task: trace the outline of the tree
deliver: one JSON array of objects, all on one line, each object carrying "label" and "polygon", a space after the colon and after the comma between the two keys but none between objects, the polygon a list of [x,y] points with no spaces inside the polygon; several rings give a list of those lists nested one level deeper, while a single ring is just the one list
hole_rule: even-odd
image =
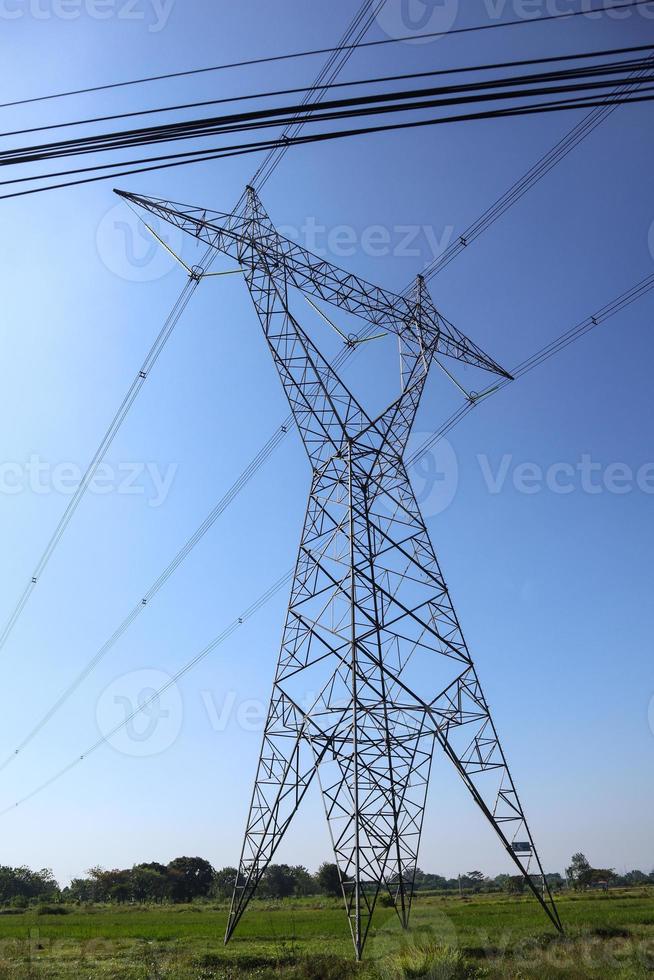
[{"label": "tree", "polygon": [[212,895],[217,898],[223,899],[230,898],[232,896],[238,873],[236,868],[227,866],[215,872],[212,888]]},{"label": "tree", "polygon": [[267,869],[262,880],[265,891],[269,897],[279,899],[287,897],[294,893],[295,885],[295,880],[292,869],[287,864],[270,864]]},{"label": "tree", "polygon": [[50,869],[43,869],[35,872],[24,866],[14,868],[0,865],[0,902],[27,902],[33,899],[50,901],[60,896],[60,889]]},{"label": "tree", "polygon": [[593,868],[582,853],[577,853],[572,857],[570,866],[566,870],[566,875],[573,887],[577,890],[588,887],[592,885],[602,885],[608,889],[609,883],[617,878],[614,869],[602,868]]},{"label": "tree", "polygon": [[101,867],[98,866],[88,869],[89,883],[91,895],[90,902],[105,902],[109,900],[109,896],[107,884],[106,872]]},{"label": "tree", "polygon": [[114,869],[106,871],[100,868],[95,868],[88,871],[96,886],[96,894],[95,901],[114,902],[121,904],[128,902],[131,898],[130,870]]},{"label": "tree", "polygon": [[339,897],[342,893],[340,877],[337,865],[333,863],[323,862],[319,868],[316,877],[318,885],[321,891],[330,896]]},{"label": "tree", "polygon": [[294,880],[294,894],[299,897],[315,894],[316,888],[316,884],[314,878],[304,866],[299,865],[291,867],[291,873]]},{"label": "tree", "polygon": [[170,862],[167,867],[167,874],[170,884],[172,901],[177,902],[190,902],[199,897],[207,897],[211,889],[215,873],[211,863],[199,857],[179,857]]},{"label": "tree", "polygon": [[559,890],[564,886],[565,882],[564,878],[557,872],[555,873],[548,873],[544,876],[549,887],[553,890]]},{"label": "tree", "polygon": [[94,899],[94,882],[87,878],[74,878],[71,882],[67,889],[63,892],[64,898],[80,903],[91,903]]},{"label": "tree", "polygon": [[[437,874],[424,872],[417,866],[414,873],[414,891],[425,889],[447,890],[448,886],[448,882],[446,878]],[[458,882],[454,883],[458,886]]]},{"label": "tree", "polygon": [[161,902],[170,895],[170,882],[165,867],[161,871],[147,865],[138,865],[133,867],[130,873],[130,879],[131,897],[138,902]]},{"label": "tree", "polygon": [[590,864],[583,853],[577,852],[572,856],[570,865],[565,870],[566,876],[573,888],[578,889],[583,886],[583,878],[591,869]]},{"label": "tree", "polygon": [[142,862],[133,866],[136,868],[150,870],[157,872],[163,875],[167,875],[167,866],[158,862]]},{"label": "tree", "polygon": [[486,879],[482,872],[475,870],[467,873],[464,877],[464,885],[471,887],[477,892],[481,890],[482,885]]},{"label": "tree", "polygon": [[615,873],[614,869],[597,869],[591,868],[581,874],[580,880],[581,886],[586,887],[592,885],[599,885],[603,886],[604,890],[608,890],[610,882],[618,876]]},{"label": "tree", "polygon": [[505,884],[505,888],[508,894],[522,894],[525,889],[525,879],[524,875],[514,875],[510,876],[507,876],[507,880]]},{"label": "tree", "polygon": [[625,883],[629,885],[633,885],[648,884],[652,878],[639,870],[635,869],[626,873],[624,876]]}]

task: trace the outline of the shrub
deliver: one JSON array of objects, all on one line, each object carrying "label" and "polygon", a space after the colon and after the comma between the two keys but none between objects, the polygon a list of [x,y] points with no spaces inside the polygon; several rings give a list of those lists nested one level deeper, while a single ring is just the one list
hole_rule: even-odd
[{"label": "shrub", "polygon": [[592,933],[597,936],[603,938],[629,938],[632,934],[628,928],[607,926],[593,928]]},{"label": "shrub", "polygon": [[475,975],[475,970],[468,968],[461,952],[453,947],[428,945],[423,947],[409,946],[399,953],[389,958],[381,967],[380,974],[385,980],[434,980],[464,980]]}]

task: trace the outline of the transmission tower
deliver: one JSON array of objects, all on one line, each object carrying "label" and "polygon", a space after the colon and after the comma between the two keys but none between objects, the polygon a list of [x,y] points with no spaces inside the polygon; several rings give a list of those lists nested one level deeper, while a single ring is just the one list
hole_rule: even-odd
[{"label": "transmission tower", "polygon": [[[356,956],[361,957],[380,890],[388,891],[403,927],[408,925],[430,770],[436,744],[452,763],[553,925],[561,931],[561,923],[483,691],[406,471],[403,455],[430,368],[440,354],[506,378],[510,375],[437,312],[420,276],[411,297],[399,296],[340,269],[279,235],[253,189],[249,187],[243,211],[228,215],[123,192],[124,198],[238,261],[312,467],[308,504],[225,940],[231,937],[312,781],[317,780],[321,789]],[[369,415],[303,329],[289,308],[291,287],[398,336],[401,392],[377,418]],[[306,706],[307,691],[318,692]]]}]

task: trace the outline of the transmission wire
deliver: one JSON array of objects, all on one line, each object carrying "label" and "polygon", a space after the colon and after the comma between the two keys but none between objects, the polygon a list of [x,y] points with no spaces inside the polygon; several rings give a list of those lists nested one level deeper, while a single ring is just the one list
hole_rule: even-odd
[{"label": "transmission wire", "polygon": [[[326,132],[292,138],[284,143],[284,147],[304,145],[360,136],[446,124],[493,119],[503,119],[544,113],[567,111],[593,107],[648,103],[652,101],[651,94],[637,95],[628,94],[617,97],[586,97],[582,99],[562,100],[529,106],[476,112],[397,123]],[[118,163],[75,169],[57,174],[45,174],[34,177],[11,179],[0,184],[18,184],[37,179],[47,179],[54,176],[73,175],[90,171],[111,170],[112,174],[102,174],[0,195],[0,200],[7,200],[60,189],[90,184],[118,177],[163,170],[258,152],[262,150],[275,150],[282,144],[283,137],[251,143],[161,156],[146,159],[172,162],[156,163],[146,166],[128,166],[138,161]],[[654,89],[640,87],[639,91],[650,93]],[[129,168],[125,170],[114,169],[125,165]]]},{"label": "transmission wire", "polygon": [[[5,166],[39,162],[91,153],[103,153],[158,143],[186,140],[222,133],[238,133],[278,125],[285,126],[280,142],[290,142],[298,131],[298,123],[345,119],[382,112],[393,112],[436,107],[440,108],[471,103],[526,98],[543,95],[574,93],[603,88],[618,89],[619,84],[626,88],[641,81],[637,75],[621,80],[610,76],[641,71],[647,72],[654,55],[647,59],[628,59],[584,66],[474,81],[456,85],[417,88],[361,95],[306,104],[307,96],[300,104],[257,108],[253,110],[165,123],[158,125],[103,133],[0,151],[0,163]],[[599,81],[581,81],[602,76]],[[569,84],[554,85],[555,81]]]},{"label": "transmission wire", "polygon": [[[478,72],[586,59],[651,50],[654,44],[598,50],[573,54],[481,64],[477,65],[373,77],[313,86],[313,88],[329,90],[341,88],[347,88],[420,78],[453,75],[464,73]],[[299,94],[307,91],[307,86],[274,90],[222,98],[198,101],[92,117],[3,132],[4,138],[44,131],[61,129],[141,116],[158,114],[229,103],[276,97],[283,95]]]},{"label": "transmission wire", "polygon": [[[473,241],[511,208],[530,189],[606,119],[620,103],[616,103],[598,107],[584,117],[568,132],[474,222],[438,257],[423,271],[423,276],[427,281],[440,272]],[[650,58],[641,73],[641,80],[616,91],[616,95],[627,94],[637,90],[645,79],[651,79],[654,68],[654,58]]]},{"label": "transmission wire", "polygon": [[0,109],[120,88],[124,87],[201,74],[319,55],[341,50],[354,50],[418,40],[490,30],[567,19],[590,14],[604,14],[608,11],[652,5],[653,0],[629,0],[629,2],[533,18],[526,18],[461,28],[453,28],[447,31],[412,34],[402,36],[340,46],[336,48],[323,48],[246,60],[219,65],[143,77],[120,82],[110,83],[0,103]]}]

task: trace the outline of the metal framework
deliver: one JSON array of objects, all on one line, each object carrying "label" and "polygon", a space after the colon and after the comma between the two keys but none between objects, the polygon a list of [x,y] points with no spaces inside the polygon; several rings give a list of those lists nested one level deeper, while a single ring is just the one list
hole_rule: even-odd
[{"label": "metal framework", "polygon": [[[224,214],[125,193],[130,202],[177,226],[239,262],[312,467],[311,488],[225,940],[229,940],[313,779],[320,785],[357,959],[361,957],[379,892],[388,890],[403,927],[408,924],[431,764],[437,743],[455,768],[555,928],[562,928],[500,741],[403,462],[403,454],[434,357],[443,354],[507,378],[508,374],[437,311],[420,276],[411,297],[399,296],[341,270],[278,234],[253,189],[249,188],[242,213]],[[291,286],[398,335],[402,391],[378,417],[370,417],[307,334],[289,308]],[[309,707],[304,701],[308,691],[316,692]]]}]

